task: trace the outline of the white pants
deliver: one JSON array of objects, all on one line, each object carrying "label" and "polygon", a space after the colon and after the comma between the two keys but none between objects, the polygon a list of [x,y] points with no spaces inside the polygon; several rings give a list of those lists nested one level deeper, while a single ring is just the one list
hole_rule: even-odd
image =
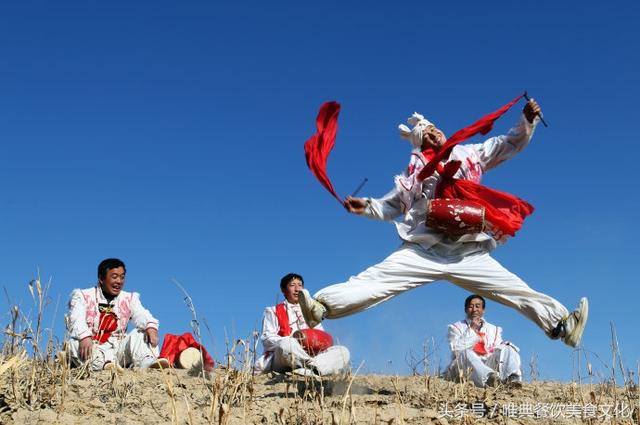
[{"label": "white pants", "polygon": [[463,375],[469,376],[476,386],[480,387],[484,386],[490,373],[492,372],[497,373],[500,380],[505,381],[510,375],[522,376],[521,369],[521,362],[519,354],[513,347],[506,345],[501,345],[492,353],[485,357],[481,357],[471,349],[464,350],[454,355],[454,358],[448,370],[449,377],[455,380],[459,378],[461,370]]},{"label": "white pants", "polygon": [[[104,344],[98,344],[94,341],[92,352],[92,357],[88,361],[90,364],[90,369],[95,371],[103,369],[105,364],[109,362],[125,367],[139,367],[150,362],[158,357],[159,353],[158,347],[152,347],[144,341],[144,332],[136,329],[129,333],[123,338],[112,336]],[[69,349],[72,361],[75,366],[79,366],[83,363],[79,357],[79,341],[75,339],[69,339]]]},{"label": "white pants", "polygon": [[350,358],[350,354],[347,348],[343,346],[333,346],[313,357],[306,353],[298,341],[292,337],[284,337],[278,344],[272,354],[273,358],[269,370],[279,372],[284,372],[299,368],[306,367],[315,368],[320,375],[331,375],[346,372],[349,367]]},{"label": "white pants", "polygon": [[566,308],[556,300],[544,294],[533,290],[517,276],[507,270],[491,257],[485,250],[465,256],[443,257],[412,244],[405,244],[380,263],[373,266],[351,278],[347,282],[328,286],[313,296],[327,308],[327,317],[333,319],[353,314],[376,305],[404,292],[432,282],[436,280],[447,280],[464,289],[515,309],[534,322],[548,335],[568,312]]}]

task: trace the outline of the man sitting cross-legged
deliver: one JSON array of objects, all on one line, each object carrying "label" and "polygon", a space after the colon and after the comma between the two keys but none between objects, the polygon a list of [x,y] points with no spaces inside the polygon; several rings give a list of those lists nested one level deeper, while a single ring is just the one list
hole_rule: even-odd
[{"label": "man sitting cross-legged", "polygon": [[[139,293],[124,291],[126,269],[124,264],[120,259],[110,258],[101,262],[98,267],[98,282],[96,286],[84,289],[75,289],[72,293],[70,302],[67,325],[70,337],[68,342],[72,365],[79,366],[87,362],[90,369],[96,371],[117,366],[147,368],[170,367],[167,359],[158,359],[158,322],[141,303]],[[129,319],[137,328],[127,334]]]},{"label": "man sitting cross-legged", "polygon": [[466,375],[479,387],[494,386],[501,382],[513,385],[521,385],[521,362],[518,348],[510,342],[502,340],[502,328],[484,321],[485,302],[484,298],[475,294],[466,298],[465,303],[466,319],[455,323],[448,326],[448,339],[452,355],[452,361],[447,372],[450,378],[456,380]]},{"label": "man sitting cross-legged", "polygon": [[256,360],[255,370],[264,373],[271,371],[280,372],[292,371],[297,374],[312,374],[327,375],[345,372],[349,367],[350,354],[347,348],[342,346],[332,345],[332,338],[324,332],[321,325],[314,329],[310,329],[303,317],[298,304],[299,294],[304,285],[303,276],[291,273],[281,278],[280,287],[285,299],[283,303],[265,309],[261,339],[265,351],[263,355]]}]

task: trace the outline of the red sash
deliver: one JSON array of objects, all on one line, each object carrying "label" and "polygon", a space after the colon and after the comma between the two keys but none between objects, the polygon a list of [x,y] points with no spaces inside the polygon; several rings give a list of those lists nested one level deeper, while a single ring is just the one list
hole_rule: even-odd
[{"label": "red sash", "polygon": [[454,133],[436,153],[431,148],[423,153],[429,162],[420,172],[418,179],[421,181],[432,175],[437,170],[442,176],[442,180],[437,189],[436,198],[450,198],[476,202],[485,207],[485,217],[493,228],[492,232],[498,235],[496,239],[500,240],[500,233],[512,236],[520,229],[526,217],[534,211],[534,207],[527,202],[511,194],[488,188],[472,181],[452,178],[462,164],[458,161],[451,161],[443,166],[439,162],[448,159],[454,147],[461,142],[476,134],[486,134],[491,130],[493,123],[518,101],[524,96],[519,96],[496,111],[486,115],[473,124]]},{"label": "red sash", "polygon": [[487,350],[486,349],[484,339],[485,333],[476,331],[477,335],[481,337],[481,340],[474,345],[473,350],[473,351],[482,356],[488,354]]},{"label": "red sash", "polygon": [[290,336],[292,332],[290,325],[287,311],[285,303],[280,304],[276,305],[275,313],[278,321],[279,327],[278,336]]},{"label": "red sash", "polygon": [[112,312],[100,312],[99,327],[98,332],[94,335],[92,337],[93,340],[97,340],[101,344],[105,342],[109,339],[113,332],[117,330],[118,323],[116,315]]}]

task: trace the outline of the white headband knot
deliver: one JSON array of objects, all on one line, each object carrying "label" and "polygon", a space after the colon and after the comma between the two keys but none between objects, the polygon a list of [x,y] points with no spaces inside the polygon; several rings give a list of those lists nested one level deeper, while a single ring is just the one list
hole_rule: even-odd
[{"label": "white headband knot", "polygon": [[421,148],[423,141],[423,130],[427,127],[433,125],[431,122],[424,118],[424,116],[416,112],[414,112],[411,117],[407,118],[407,123],[413,126],[412,130],[404,124],[400,124],[398,127],[400,134],[401,138],[408,140],[412,144],[413,148]]}]

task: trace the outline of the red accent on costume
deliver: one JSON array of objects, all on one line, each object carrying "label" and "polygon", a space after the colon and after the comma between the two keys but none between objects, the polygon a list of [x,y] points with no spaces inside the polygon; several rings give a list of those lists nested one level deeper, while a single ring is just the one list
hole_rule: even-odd
[{"label": "red accent on costume", "polygon": [[[305,337],[301,342],[302,346],[309,355],[314,355],[325,350],[333,345],[333,339],[331,335],[324,331],[312,328],[299,330]],[[275,312],[279,327],[278,335],[284,337],[292,335],[292,330],[289,324],[289,320],[287,310],[285,303],[276,304]]]},{"label": "red accent on costume", "polygon": [[495,190],[468,180],[450,179],[444,179],[439,186],[437,197],[459,199],[477,202],[485,208],[485,220],[492,225],[494,233],[496,229],[505,234],[512,236],[521,228],[525,218],[534,211],[534,207],[524,200],[514,195],[508,193]]},{"label": "red accent on costume", "polygon": [[469,173],[469,177],[468,180],[470,180],[476,183],[479,183],[481,179],[482,171],[480,164],[471,160],[471,158],[467,158],[467,168]]},{"label": "red accent on costume", "polygon": [[[510,109],[514,104],[524,97],[521,95],[499,109],[483,117],[473,124],[454,133],[438,151],[420,173],[417,179],[421,181],[432,175],[437,169],[443,178],[438,186],[436,198],[452,198],[477,202],[485,208],[485,218],[491,225],[494,233],[500,232],[512,236],[521,228],[525,218],[534,211],[533,206],[516,196],[491,189],[469,180],[454,179],[453,176],[460,165],[459,161],[454,161],[441,166],[440,161],[447,159],[455,146],[461,142],[479,133],[484,134],[488,133],[493,126],[494,122]],[[454,163],[458,165],[448,165]]]},{"label": "red accent on costume", "polygon": [[424,168],[418,177],[421,181],[432,175],[438,163],[444,159],[447,159],[455,146],[465,140],[479,133],[485,135],[492,129],[494,122],[510,109],[513,105],[519,101],[524,95],[521,95],[499,109],[486,115],[471,125],[460,130],[453,134],[437,152],[429,163]]},{"label": "red accent on costume", "polygon": [[307,164],[309,168],[324,187],[341,203],[343,203],[342,199],[336,193],[326,171],[327,160],[331,151],[334,147],[337,129],[337,121],[340,110],[340,104],[334,101],[330,101],[323,104],[320,109],[316,119],[317,132],[306,141],[304,147]]},{"label": "red accent on costume", "polygon": [[321,330],[317,329],[313,329],[309,328],[300,330],[300,331],[305,337],[302,342],[302,345],[306,352],[311,355],[315,355],[321,352],[326,350],[333,345],[333,339],[331,335]]},{"label": "red accent on costume", "polygon": [[276,305],[275,311],[276,317],[278,321],[279,327],[278,335],[283,337],[291,335],[292,331],[289,322],[287,310],[286,305],[283,303]]},{"label": "red accent on costume", "polygon": [[473,350],[475,352],[480,355],[484,356],[484,355],[488,354],[488,353],[485,346],[484,339],[485,333],[476,331],[476,332],[481,338],[481,340],[474,345]]},{"label": "red accent on costume", "polygon": [[178,359],[181,352],[188,348],[192,347],[198,349],[202,349],[202,352],[204,360],[204,370],[211,370],[215,363],[207,351],[202,345],[198,343],[190,332],[187,332],[181,335],[165,334],[162,348],[159,357],[168,359],[171,365],[174,365],[176,360]]},{"label": "red accent on costume", "polygon": [[422,154],[429,163],[434,157],[435,157],[436,153],[432,148],[428,148],[423,151],[422,150]]},{"label": "red accent on costume", "polygon": [[116,331],[118,326],[118,321],[117,317],[114,313],[110,312],[101,312],[99,320],[99,328],[97,333],[91,337],[92,339],[98,341],[100,345],[108,340],[114,331]]}]

